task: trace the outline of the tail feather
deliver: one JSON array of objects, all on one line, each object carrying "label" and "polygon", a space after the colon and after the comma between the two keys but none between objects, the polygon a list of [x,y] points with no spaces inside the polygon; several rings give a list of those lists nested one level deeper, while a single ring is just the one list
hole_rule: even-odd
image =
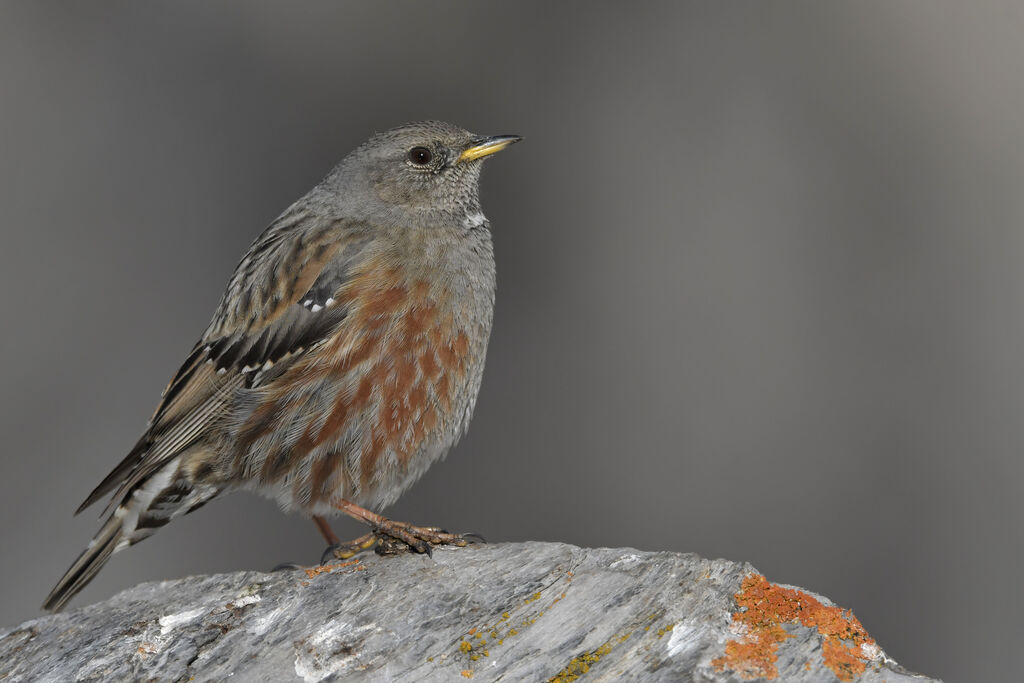
[{"label": "tail feather", "polygon": [[55,612],[62,610],[68,601],[88,584],[118,549],[123,536],[123,521],[112,514],[98,533],[67,571],[47,597],[43,605],[43,609]]},{"label": "tail feather", "polygon": [[122,500],[87,547],[70,567],[45,600],[42,609],[57,612],[93,579],[114,553],[147,537],[175,518],[197,509],[220,492],[218,485],[205,482],[199,484],[190,474],[192,467],[181,467],[182,458],[176,458],[143,481]]}]

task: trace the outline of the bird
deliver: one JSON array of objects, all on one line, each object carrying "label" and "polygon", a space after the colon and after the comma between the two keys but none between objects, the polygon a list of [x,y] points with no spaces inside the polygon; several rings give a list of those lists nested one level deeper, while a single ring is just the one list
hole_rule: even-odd
[{"label": "bird", "polygon": [[[165,389],[139,441],[82,503],[75,515],[109,495],[101,528],[48,595],[42,608],[55,613],[88,584],[113,555],[222,494],[242,489],[271,498],[285,511],[312,517],[335,557],[345,558],[379,544],[427,553],[434,544],[466,545],[472,537],[391,520],[380,513],[449,451],[467,430],[480,388],[495,303],[495,264],[490,225],[481,209],[478,184],[484,160],[521,139],[518,135],[478,136],[450,123],[424,120],[377,133],[345,157],[320,183],[288,208],[255,239],[235,269],[208,326]],[[367,535],[343,544],[333,532],[326,518],[343,513],[371,527]]]}]

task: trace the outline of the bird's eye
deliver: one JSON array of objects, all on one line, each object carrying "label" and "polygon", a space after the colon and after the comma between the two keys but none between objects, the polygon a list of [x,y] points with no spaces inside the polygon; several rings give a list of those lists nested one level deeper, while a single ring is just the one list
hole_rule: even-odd
[{"label": "bird's eye", "polygon": [[426,147],[418,146],[411,149],[409,153],[409,158],[412,163],[421,166],[429,164],[433,158],[433,153]]}]

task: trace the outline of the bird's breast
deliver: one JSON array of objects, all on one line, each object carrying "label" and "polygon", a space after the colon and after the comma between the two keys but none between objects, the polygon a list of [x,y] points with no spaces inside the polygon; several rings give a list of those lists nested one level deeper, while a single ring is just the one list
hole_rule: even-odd
[{"label": "bird's breast", "polygon": [[334,297],[348,307],[348,314],[334,335],[309,353],[265,391],[241,432],[248,442],[248,469],[263,486],[279,489],[287,482],[288,506],[315,509],[340,497],[374,507],[389,503],[458,439],[468,422],[478,392],[490,326],[493,291],[459,282],[458,278],[412,272],[387,261],[369,264],[342,286]]}]

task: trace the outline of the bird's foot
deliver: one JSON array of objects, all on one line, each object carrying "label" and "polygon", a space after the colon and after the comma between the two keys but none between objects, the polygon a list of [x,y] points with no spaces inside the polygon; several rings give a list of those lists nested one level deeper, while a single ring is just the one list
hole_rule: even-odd
[{"label": "bird's foot", "polygon": [[376,533],[372,532],[348,542],[334,543],[327,548],[322,555],[320,565],[327,564],[331,559],[346,560],[354,556],[359,553],[369,549],[378,544],[380,538]]},{"label": "bird's foot", "polygon": [[411,551],[432,555],[432,545],[449,545],[463,547],[471,543],[484,543],[483,537],[477,534],[453,534],[437,527],[420,527],[386,518],[374,528],[374,533],[379,540],[375,552],[380,555],[393,555]]}]

